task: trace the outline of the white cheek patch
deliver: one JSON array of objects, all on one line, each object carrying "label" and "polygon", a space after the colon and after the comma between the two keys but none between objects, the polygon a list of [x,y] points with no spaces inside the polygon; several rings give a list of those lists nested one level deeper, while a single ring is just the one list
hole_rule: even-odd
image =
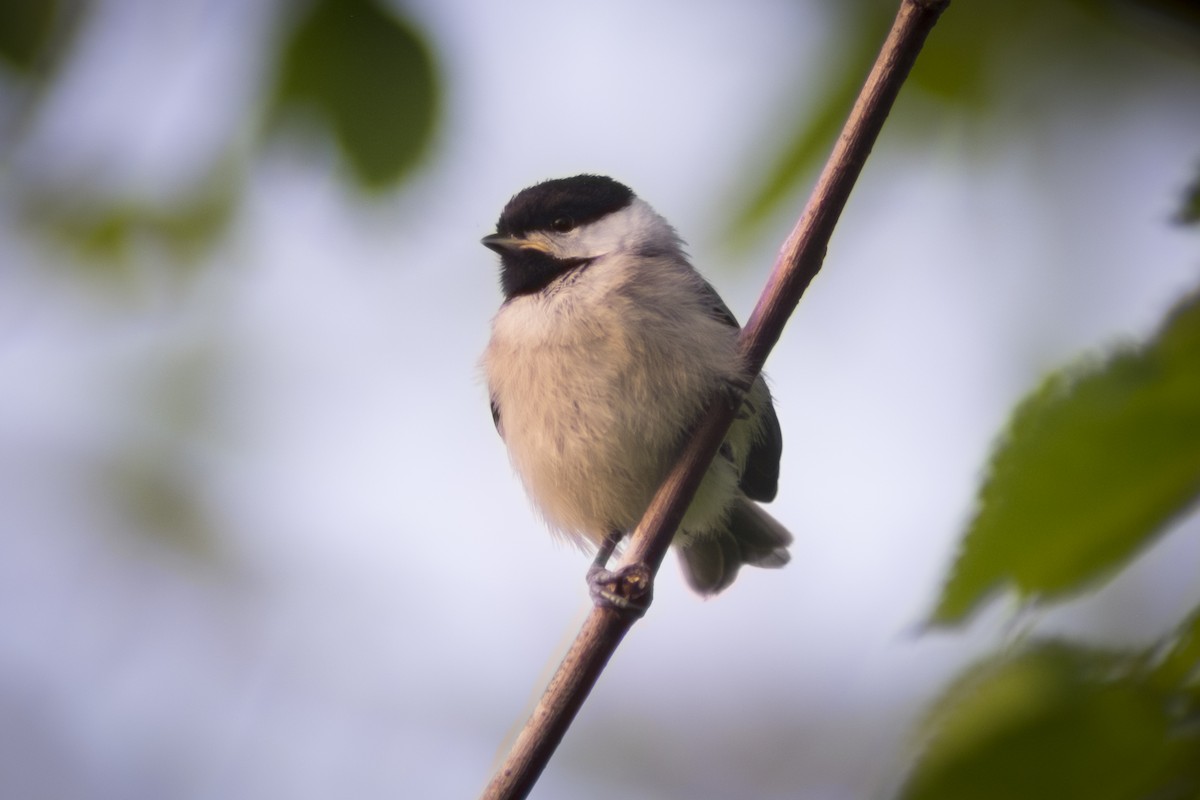
[{"label": "white cheek patch", "polygon": [[561,234],[547,237],[557,258],[595,258],[621,252],[629,252],[640,249],[644,242],[667,237],[670,241],[675,241],[675,234],[666,222],[647,204],[637,197],[629,205],[599,220],[582,226],[567,234]]}]

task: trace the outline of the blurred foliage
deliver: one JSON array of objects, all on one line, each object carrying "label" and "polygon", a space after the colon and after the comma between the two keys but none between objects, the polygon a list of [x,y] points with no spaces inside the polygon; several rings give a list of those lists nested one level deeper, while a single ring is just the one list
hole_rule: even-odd
[{"label": "blurred foliage", "polygon": [[[979,510],[932,620],[939,624],[959,623],[991,595],[1009,584],[1023,596],[1055,599],[1083,589],[1123,566],[1200,494],[1200,294],[1183,302],[1150,343],[1056,373],[1017,409],[981,490]],[[71,180],[57,194],[9,180],[2,190],[32,223],[70,245],[88,266],[120,264],[149,251],[155,265],[195,260],[224,235],[236,213],[251,159],[281,127],[299,122],[341,153],[354,186],[374,192],[399,186],[432,147],[444,90],[434,50],[413,20],[384,0],[317,0],[276,6],[280,34],[256,76],[265,123],[248,141],[235,126],[204,176],[167,202],[118,196],[83,199]],[[1101,651],[1066,643],[1033,641],[974,667],[947,692],[929,716],[924,747],[902,794],[914,798],[1199,796],[1200,783],[1200,611],[1156,647],[1132,652]],[[1116,98],[1115,86],[1137,91],[1153,87],[1124,54],[1134,47],[1174,40],[1196,49],[1200,3],[1183,0],[1011,0],[1006,3],[955,1],[920,57],[887,133],[892,141],[935,120],[965,119],[998,136],[1026,120],[999,101],[1053,80]],[[133,527],[178,550],[207,558],[220,555],[219,532],[202,492],[212,393],[219,374],[186,356],[159,370],[140,425],[98,473]],[[842,0],[826,5],[841,18],[821,100],[800,115],[787,105],[782,145],[731,224],[736,239],[757,232],[821,163],[844,119],[896,9],[896,0]],[[8,0],[0,5],[0,59],[35,100],[57,90],[53,65],[65,64],[88,31],[87,1]],[[1200,221],[1199,178],[1190,187],[1179,218]],[[16,124],[16,140],[2,142],[4,167],[31,126]]]},{"label": "blurred foliage", "polygon": [[[308,4],[279,4],[273,24],[284,33],[272,41],[275,52],[262,62],[262,72],[247,77],[260,88],[259,99],[266,113],[262,129],[247,139],[242,120],[226,130],[222,149],[194,185],[178,187],[151,186],[133,190],[95,187],[87,174],[61,177],[51,185],[17,176],[4,187],[33,229],[65,244],[89,267],[113,267],[111,274],[121,274],[126,262],[142,251],[150,253],[156,266],[184,265],[201,257],[224,235],[237,209],[252,158],[265,141],[294,123],[318,122],[306,127],[310,142],[334,144],[350,168],[344,173],[358,188],[378,192],[397,187],[430,150],[440,109],[441,82],[431,46],[414,23],[380,0],[318,0]],[[47,65],[69,62],[74,51],[83,49],[98,2],[65,3],[14,0],[0,5],[0,58],[14,67],[13,79],[24,84],[20,110],[0,109],[0,119],[17,119],[0,154],[2,164],[21,148],[39,108],[59,86]],[[0,97],[0,102],[18,103],[17,95]],[[124,88],[110,85],[103,91],[120,92]],[[254,117],[259,108],[249,108],[244,116]],[[131,117],[131,128],[141,121]]]},{"label": "blurred foliage", "polygon": [[1119,566],[1163,532],[1168,523],[1200,498],[1200,293],[1195,292],[1181,303],[1152,342],[1136,350],[1119,350],[1100,363],[1080,363],[1055,373],[1018,406],[993,458],[980,493],[978,510],[963,541],[961,552],[931,620],[936,624],[957,623],[981,601],[1007,582],[1024,597],[1047,597],[1075,591]]},{"label": "blurred foliage", "polygon": [[129,531],[171,551],[186,555],[191,566],[227,567],[220,527],[214,518],[214,506],[201,488],[214,484],[203,454],[222,436],[218,390],[223,385],[225,356],[217,337],[202,336],[159,353],[160,365],[149,373],[124,438],[124,447],[99,467],[96,478],[101,495],[112,500],[116,512],[130,523]]},{"label": "blurred foliage", "polygon": [[[964,538],[960,554],[932,617],[933,624],[956,624],[1003,584],[1013,585],[1023,597],[1062,598],[1121,568],[1200,498],[1200,290],[1180,301],[1150,342],[1058,371],[1018,406],[993,457],[979,494],[979,509]],[[1200,608],[1195,608],[1168,638],[1149,647],[1125,651],[1099,650],[1078,644],[1032,639],[969,670],[936,703],[925,726],[921,752],[899,795],[907,800],[1087,798],[1200,798]]]},{"label": "blurred foliage", "polygon": [[1184,199],[1177,217],[1182,224],[1200,224],[1200,175],[1197,175],[1185,192]]},{"label": "blurred foliage", "polygon": [[131,524],[129,531],[142,535],[156,544],[186,555],[193,566],[219,564],[223,555],[221,537],[212,523],[210,509],[197,493],[198,476],[182,463],[178,442],[165,442],[160,446],[121,453],[118,461],[106,465],[101,474],[100,489],[116,502],[118,509]]},{"label": "blurred foliage", "polygon": [[409,22],[394,16],[370,0],[320,0],[294,32],[285,52],[275,102],[276,115],[298,109],[315,111],[332,132],[351,165],[355,179],[366,188],[381,189],[393,185],[418,162],[431,140],[438,108],[438,89],[433,58],[418,31]]},{"label": "blurred foliage", "polygon": [[25,211],[30,226],[43,229],[72,250],[80,263],[95,272],[111,278],[123,274],[137,252],[144,247],[152,249],[170,263],[183,264],[193,263],[206,253],[209,247],[229,225],[235,212],[238,188],[235,175],[221,171],[209,183],[169,206],[134,200],[113,198],[108,202],[84,202],[64,203],[53,195],[29,196]]},{"label": "blurred foliage", "polygon": [[[1149,652],[1128,654],[1092,650],[1059,642],[1043,642],[972,668],[940,699],[928,723],[929,738],[901,796],[907,800],[983,800],[1089,798],[1093,800],[1137,798],[1196,798],[1200,792],[1200,685],[1193,670],[1190,679],[1163,675]],[[1167,664],[1175,651],[1191,646],[1191,665],[1196,666],[1196,619],[1165,644]]]},{"label": "blurred foliage", "polygon": [[[891,144],[929,129],[931,119],[941,126],[955,120],[976,123],[976,130],[1001,135],[1018,125],[1037,119],[1007,106],[1004,100],[1036,93],[1052,75],[1056,86],[1093,92],[1104,85],[1106,103],[1120,102],[1119,86],[1142,92],[1156,89],[1142,62],[1128,57],[1135,47],[1157,48],[1182,42],[1181,50],[1194,53],[1200,46],[1200,2],[1194,0],[1010,0],[1003,2],[953,2],[930,37],[905,86],[885,132]],[[801,76],[805,95],[817,76],[834,75],[813,107],[798,109],[784,102],[784,118],[770,121],[770,131],[784,131],[780,147],[768,157],[761,177],[743,182],[745,200],[731,215],[725,237],[735,244],[747,245],[779,211],[789,210],[794,193],[814,176],[831,149],[896,13],[894,0],[843,0],[826,4],[839,17],[837,47],[816,75],[810,70]],[[919,146],[926,150],[930,142],[922,137]]]},{"label": "blurred foliage", "polygon": [[54,0],[5,0],[0,6],[0,58],[10,66],[22,72],[32,72],[50,41],[59,9],[59,3]]}]

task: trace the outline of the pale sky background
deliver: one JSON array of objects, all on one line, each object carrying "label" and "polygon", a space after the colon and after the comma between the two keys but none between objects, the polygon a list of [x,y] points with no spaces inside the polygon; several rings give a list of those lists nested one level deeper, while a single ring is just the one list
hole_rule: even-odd
[{"label": "pale sky background", "polygon": [[[810,4],[772,0],[741,2],[476,3],[424,1],[411,9],[439,52],[446,82],[446,114],[431,162],[396,194],[372,204],[339,180],[334,159],[280,144],[256,165],[233,231],[190,279],[156,271],[155,252],[140,252],[126,290],[111,289],[25,228],[6,192],[0,193],[0,795],[17,798],[455,798],[476,796],[587,611],[584,556],[550,539],[526,502],[492,426],[477,365],[499,297],[494,256],[478,244],[512,193],[541,179],[591,170],[625,181],[676,225],[701,269],[744,321],[791,221],[782,217],[750,252],[732,255],[716,236],[743,188],[775,153],[772,124],[816,100],[838,31]],[[1199,156],[1200,103],[1179,101],[1199,78],[1167,54],[1145,54],[1165,75],[1160,89],[1110,114],[1103,98],[1055,95],[1053,79],[1005,102],[1031,122],[1000,134],[942,120],[931,105],[923,139],[884,135],[842,219],[824,267],[767,364],[786,440],[779,497],[770,510],[798,536],[786,570],[745,570],[727,594],[703,602],[686,590],[672,556],[663,567],[652,609],[619,650],[533,796],[544,798],[857,798],[885,796],[901,778],[923,707],[961,665],[1032,626],[1112,643],[1151,641],[1199,601],[1200,527],[1192,517],[1101,593],[1044,616],[1014,616],[1012,603],[996,602],[966,632],[918,633],[949,565],[990,445],[1011,406],[1049,369],[1085,350],[1146,335],[1197,275],[1197,233],[1168,224]],[[9,168],[164,192],[203,168],[258,90],[247,82],[270,15],[233,0],[110,0]],[[128,453],[159,453],[173,478],[194,489],[220,538],[217,555],[204,558],[135,534],[104,476],[118,474]],[[162,421],[184,399],[186,436]],[[813,75],[813,94],[797,97],[798,75]]]}]

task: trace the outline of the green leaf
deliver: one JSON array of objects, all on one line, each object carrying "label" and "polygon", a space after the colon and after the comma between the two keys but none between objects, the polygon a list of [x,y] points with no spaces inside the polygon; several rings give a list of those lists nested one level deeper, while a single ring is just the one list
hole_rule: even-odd
[{"label": "green leaf", "polygon": [[1077,591],[1124,564],[1200,497],[1200,293],[1194,293],[1177,307],[1156,337],[1141,349],[1119,350],[1101,362],[1084,362],[1052,375],[1018,406],[993,457],[977,501],[978,509],[961,546],[961,551],[931,619],[934,624],[958,623],[984,599],[1008,584],[1023,597],[1051,597]]},{"label": "green leaf", "polygon": [[930,734],[917,764],[899,795],[906,800],[986,800],[1087,798],[1097,800],[1148,797],[1171,798],[1195,797],[1200,788],[1200,731],[1173,711],[1173,695],[1158,691],[1141,678],[1137,659],[1045,642],[1014,657],[992,660],[973,670],[942,698],[928,723]]},{"label": "green leaf", "polygon": [[[925,44],[880,139],[889,146],[907,144],[923,153],[946,144],[948,130],[968,133],[955,138],[962,143],[1014,141],[1011,131],[1044,125],[1045,113],[1033,99],[1053,93],[1103,97],[1113,108],[1135,108],[1131,102],[1162,75],[1153,59],[1137,58],[1136,54],[1163,49],[1163,31],[1194,33],[1200,17],[1193,2],[1156,1],[1172,24],[1148,24],[1143,0],[1070,0],[1048,3],[1037,0],[1007,0],[1003,2],[952,3]],[[733,213],[726,235],[735,246],[747,244],[818,167],[827,154],[880,47],[898,3],[875,0],[839,0],[823,3],[839,23],[828,37],[838,43],[832,55],[803,77],[806,88],[832,74],[836,77],[810,114],[773,120],[769,135],[782,128],[784,136],[758,136],[779,151],[766,157],[769,171],[744,177],[746,202]],[[795,101],[784,95],[779,105],[791,109]]]},{"label": "green leaf", "polygon": [[136,253],[147,248],[169,256],[169,263],[190,267],[205,254],[227,228],[234,213],[239,188],[228,168],[215,169],[208,182],[172,204],[152,204],[144,200],[120,199],[72,198],[72,202],[65,202],[58,194],[29,198],[23,210],[29,222],[71,249],[82,263],[102,274],[105,269],[114,268],[109,277],[125,277],[123,268],[128,266]]},{"label": "green leaf", "polygon": [[1152,665],[1152,678],[1156,685],[1190,691],[1197,708],[1200,711],[1200,608],[1196,608],[1190,615],[1177,629],[1174,634],[1153,652]]},{"label": "green leaf", "polygon": [[218,564],[224,560],[223,545],[195,476],[187,468],[186,461],[175,452],[164,448],[136,448],[105,466],[98,485],[112,499],[127,521],[124,530],[186,555],[199,562]]},{"label": "green leaf", "polygon": [[50,38],[59,10],[57,0],[4,0],[0,5],[0,59],[23,72],[31,72],[36,66]]},{"label": "green leaf", "polygon": [[878,51],[887,19],[876,10],[873,17],[854,28],[856,32],[837,68],[831,72],[839,77],[813,112],[787,124],[791,131],[780,153],[767,173],[752,189],[748,199],[734,215],[723,236],[737,246],[745,246],[791,194],[803,178],[818,169],[830,150],[850,112],[858,92]]},{"label": "green leaf", "polygon": [[850,68],[841,71],[843,79],[831,90],[811,117],[806,117],[793,128],[791,135],[772,167],[741,208],[737,211],[723,236],[737,246],[745,246],[787,199],[805,176],[819,168],[821,159],[827,155],[850,111],[861,82],[860,72]]},{"label": "green leaf", "polygon": [[275,103],[277,116],[305,110],[315,113],[327,125],[346,156],[355,178],[367,188],[380,189],[396,182],[419,161],[431,140],[437,113],[438,83],[432,55],[417,29],[371,0],[319,0],[296,30],[286,48]]},{"label": "green leaf", "polygon": [[1183,201],[1177,216],[1177,221],[1183,224],[1194,225],[1200,223],[1200,175],[1197,175],[1190,185],[1185,189]]}]

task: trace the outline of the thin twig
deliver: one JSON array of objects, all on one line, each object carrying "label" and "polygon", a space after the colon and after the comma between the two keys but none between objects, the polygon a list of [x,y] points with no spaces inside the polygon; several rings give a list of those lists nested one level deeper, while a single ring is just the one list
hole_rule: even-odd
[{"label": "thin twig", "polygon": [[[925,40],[950,0],[902,0],[900,11],[799,221],[782,247],[765,290],[741,335],[740,342],[752,375],[757,375],[810,282],[820,270],[832,231],[900,89]],[[482,800],[515,800],[528,795],[614,651],[637,617],[598,606],[592,610],[532,714],[482,796]],[[655,574],[668,549],[673,535],[734,417],[735,409],[727,402],[716,402],[705,415],[675,467],[670,471],[634,533],[622,560],[622,566],[644,563]]]}]

